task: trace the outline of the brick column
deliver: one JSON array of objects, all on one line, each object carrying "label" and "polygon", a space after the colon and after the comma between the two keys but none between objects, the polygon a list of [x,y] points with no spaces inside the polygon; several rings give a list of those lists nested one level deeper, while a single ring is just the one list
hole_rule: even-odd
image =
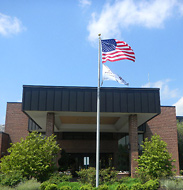
[{"label": "brick column", "polygon": [[138,159],[138,137],[137,120],[137,115],[130,115],[129,118],[129,136],[130,150],[129,159],[130,161],[131,175],[132,178],[135,177],[135,169],[138,165],[136,161],[134,161],[134,159]]},{"label": "brick column", "polygon": [[55,117],[54,113],[47,113],[46,124],[46,136],[52,136],[50,135],[54,134],[54,129]]}]

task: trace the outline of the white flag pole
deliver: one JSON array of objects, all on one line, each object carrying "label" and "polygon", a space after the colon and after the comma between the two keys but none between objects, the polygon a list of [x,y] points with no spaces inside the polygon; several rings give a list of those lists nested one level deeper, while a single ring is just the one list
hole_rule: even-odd
[{"label": "white flag pole", "polygon": [[97,98],[97,126],[96,141],[97,139],[96,146],[96,187],[100,186],[99,185],[99,164],[100,148],[100,68],[101,52],[101,34],[98,34],[99,38],[99,44],[98,61],[98,81]]}]

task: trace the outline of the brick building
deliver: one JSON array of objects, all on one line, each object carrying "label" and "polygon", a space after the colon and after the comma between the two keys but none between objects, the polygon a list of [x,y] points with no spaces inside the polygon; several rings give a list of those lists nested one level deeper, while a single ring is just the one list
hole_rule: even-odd
[{"label": "brick building", "polygon": [[[72,87],[40,86],[23,86],[23,98],[22,103],[7,103],[6,121],[5,128],[5,133],[0,133],[0,148],[1,156],[5,154],[10,142],[14,143],[20,141],[20,137],[25,138],[29,132],[36,130],[48,136],[54,133],[57,135],[57,141],[62,149],[64,149],[72,159],[76,170],[80,168],[84,167],[83,158],[88,156],[90,160],[89,166],[95,166],[96,138],[96,103],[97,89],[89,87]],[[178,143],[177,138],[177,131],[175,107],[171,106],[160,106],[160,102],[159,89],[153,88],[101,88],[100,129],[100,167],[114,166],[120,170],[130,170],[133,178],[137,164],[134,160],[141,153],[141,149],[140,145],[146,137],[150,138],[155,133],[160,135],[165,142],[167,142],[169,152],[176,161],[175,164],[178,174],[179,172]],[[120,155],[121,153],[126,160],[121,160]],[[121,151],[118,147],[122,147]]]}]

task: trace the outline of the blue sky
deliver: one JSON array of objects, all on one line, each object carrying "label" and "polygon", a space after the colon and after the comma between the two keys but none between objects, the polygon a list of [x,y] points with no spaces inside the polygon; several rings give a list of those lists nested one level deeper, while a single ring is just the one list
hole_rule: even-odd
[{"label": "blue sky", "polygon": [[[102,33],[102,39],[113,38],[127,42],[135,52],[136,58],[136,63],[126,60],[115,62],[107,62],[106,65],[115,73],[121,76],[130,84],[128,88],[139,87],[160,87],[161,105],[176,105],[176,109],[177,115],[183,115],[183,8],[183,0],[112,0],[72,0],[68,1],[62,0],[33,0],[29,1],[25,0],[0,0],[0,124],[5,124],[6,103],[21,101],[23,85],[46,85],[69,86],[97,86],[98,58],[98,33]],[[103,87],[127,87],[114,81],[105,81]]]}]

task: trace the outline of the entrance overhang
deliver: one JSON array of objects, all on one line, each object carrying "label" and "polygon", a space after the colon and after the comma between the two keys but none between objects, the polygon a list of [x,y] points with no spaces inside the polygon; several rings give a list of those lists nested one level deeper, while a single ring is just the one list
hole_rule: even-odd
[{"label": "entrance overhang", "polygon": [[[27,114],[32,121],[35,122],[38,127],[37,129],[42,132],[45,132],[46,128],[46,121],[47,113],[54,113],[55,117],[54,132],[96,132],[96,114],[97,88],[89,87],[68,87],[46,86],[23,86],[23,102],[22,106],[23,112]],[[159,89],[155,88],[101,88],[101,115],[100,123],[101,132],[119,132],[128,133],[129,121],[129,116],[133,114],[137,114],[137,123],[138,127],[154,117],[160,113],[160,102]],[[32,130],[30,126],[28,130]]]}]

